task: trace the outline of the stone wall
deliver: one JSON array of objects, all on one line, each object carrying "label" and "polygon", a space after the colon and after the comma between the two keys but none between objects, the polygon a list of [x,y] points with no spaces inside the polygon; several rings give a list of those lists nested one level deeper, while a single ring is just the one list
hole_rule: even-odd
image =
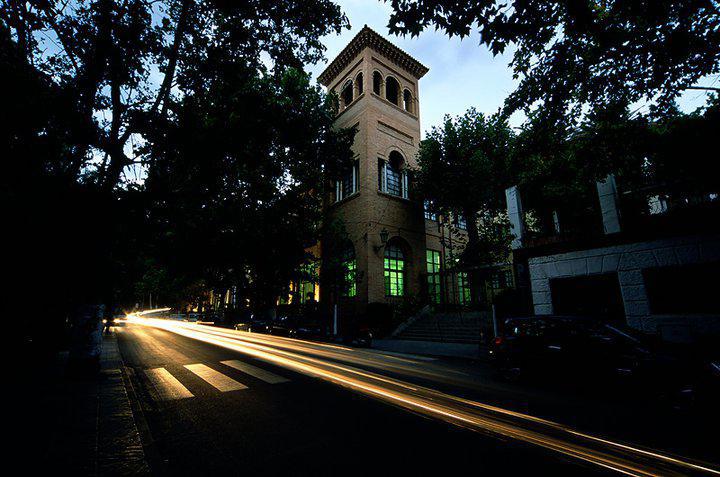
[{"label": "stone wall", "polygon": [[[719,317],[684,317],[651,315],[642,270],[650,268],[679,265],[687,265],[720,260],[720,235],[685,237],[633,243],[532,258],[528,260],[534,310],[537,315],[553,314],[550,280],[555,278],[574,277],[605,273],[617,273],[628,324],[636,328],[651,332],[657,332],[662,324],[684,320],[690,327],[707,326],[710,319],[716,327]],[[693,320],[703,320],[703,323],[693,323]]]}]

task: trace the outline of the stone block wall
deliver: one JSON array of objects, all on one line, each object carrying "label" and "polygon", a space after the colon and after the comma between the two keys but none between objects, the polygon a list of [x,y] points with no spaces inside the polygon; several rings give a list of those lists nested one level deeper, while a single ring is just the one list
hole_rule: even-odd
[{"label": "stone block wall", "polygon": [[683,237],[626,244],[564,253],[532,258],[528,261],[534,311],[538,315],[553,314],[553,308],[550,281],[555,278],[574,277],[605,273],[617,273],[627,321],[630,326],[649,332],[657,332],[659,326],[663,320],[677,320],[679,317],[653,316],[650,312],[642,270],[650,268],[679,265],[687,265],[720,260],[720,235]]}]

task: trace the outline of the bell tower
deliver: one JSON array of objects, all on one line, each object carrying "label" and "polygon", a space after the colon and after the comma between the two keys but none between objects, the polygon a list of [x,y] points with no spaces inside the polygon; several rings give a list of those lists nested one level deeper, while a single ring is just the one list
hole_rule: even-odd
[{"label": "bell tower", "polygon": [[319,76],[318,81],[340,98],[340,109],[335,123],[337,127],[356,127],[357,132],[353,146],[356,161],[354,167],[336,184],[333,196],[328,201],[327,214],[343,221],[349,237],[347,256],[354,257],[356,276],[355,288],[341,300],[341,307],[351,313],[362,313],[368,303],[397,304],[409,296],[418,296],[424,289],[426,235],[422,204],[414,196],[412,178],[420,136],[419,81],[429,69],[371,29],[365,26]]}]

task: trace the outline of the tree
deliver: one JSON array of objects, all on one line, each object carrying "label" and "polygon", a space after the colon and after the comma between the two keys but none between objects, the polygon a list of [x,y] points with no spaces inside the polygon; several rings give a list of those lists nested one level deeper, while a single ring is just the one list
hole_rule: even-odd
[{"label": "tree", "polygon": [[[59,87],[72,96],[87,123],[92,125],[87,134],[84,154],[66,165],[69,172],[97,183],[107,190],[113,190],[123,179],[123,173],[129,173],[152,158],[134,155],[133,145],[142,141],[138,129],[145,115],[164,115],[174,87],[179,83],[194,82],[193,88],[201,88],[208,78],[195,74],[195,65],[214,52],[229,48],[237,60],[262,70],[263,54],[278,66],[288,67],[319,60],[324,50],[319,38],[328,33],[340,31],[347,23],[338,6],[328,0],[298,0],[286,2],[259,0],[244,2],[172,0],[154,2],[149,0],[68,2],[30,2],[10,0],[0,7],[0,19],[12,30],[21,50],[31,64],[52,76]],[[156,71],[162,73],[162,81],[157,81]]]},{"label": "tree", "polygon": [[[526,209],[532,209],[539,229],[551,229],[553,225],[553,213],[557,214],[563,232],[581,229],[594,225],[586,222],[598,216],[595,183],[610,174],[614,175],[625,192],[655,189],[660,194],[679,194],[682,199],[716,193],[720,188],[716,175],[706,173],[714,167],[712,131],[717,130],[720,118],[717,99],[711,98],[709,104],[691,113],[683,113],[673,104],[663,107],[653,107],[648,114],[631,113],[626,103],[612,103],[590,112],[575,126],[545,121],[541,114],[532,114],[517,136],[516,154],[518,177]],[[639,207],[647,208],[647,197],[637,196]]]},{"label": "tree", "polygon": [[[221,122],[230,116],[238,125],[246,115],[279,110],[280,77],[297,105],[286,103],[281,128],[289,153],[330,139],[317,135],[317,117],[326,118],[326,108],[307,115],[308,109],[320,106],[301,95],[310,90],[297,78],[293,90],[290,68],[319,60],[324,50],[319,38],[348,26],[339,7],[329,0],[251,1],[246,2],[169,0],[159,2],[147,0],[66,2],[9,0],[0,4],[0,50],[6,94],[3,151],[10,165],[2,193],[19,205],[8,216],[18,233],[19,251],[54,260],[32,260],[34,268],[17,266],[22,285],[43,283],[49,302],[61,297],[55,317],[75,303],[109,303],[121,296],[133,303],[133,289],[126,284],[153,275],[148,268],[173,263],[159,248],[164,242],[151,234],[168,235],[174,231],[151,219],[149,205],[152,201],[142,183],[149,168],[155,167],[155,151],[168,151],[167,138],[179,139],[180,104],[187,105],[186,111],[210,109],[191,117]],[[224,91],[229,94],[258,87],[262,94],[241,96],[235,110],[218,111],[201,101],[225,102],[227,97],[203,93],[220,91],[216,84],[227,84]],[[303,189],[283,182],[286,177],[313,184],[313,174],[278,176],[270,165],[264,190],[271,191],[277,182],[292,191]],[[254,146],[245,157],[257,152],[285,154],[285,150]],[[196,275],[175,277],[182,286],[196,286]],[[244,72],[212,67],[215,63],[226,65],[232,59]],[[226,217],[203,218],[198,224],[222,224]],[[172,219],[190,222],[197,218],[177,212]],[[283,200],[303,202],[301,194],[285,194]],[[205,151],[199,150],[187,162],[201,161]],[[307,137],[288,138],[295,127]],[[215,272],[211,278],[224,283],[228,278]],[[280,233],[295,234],[290,223]],[[203,242],[204,250],[213,250],[214,242]],[[244,278],[244,271],[236,268],[231,273]],[[242,208],[222,212],[243,215]],[[265,126],[278,133],[265,115]],[[22,240],[35,232],[35,240]],[[204,124],[205,133],[213,125]],[[325,152],[319,145],[314,152]]]},{"label": "tree", "polygon": [[416,1],[406,0],[391,0],[393,11],[389,23],[391,33],[418,35],[431,24],[452,36],[467,37],[475,27],[479,31],[480,42],[496,54],[515,48],[511,63],[516,77],[521,79],[519,86],[505,101],[508,112],[540,106],[547,118],[562,120],[567,116],[570,107],[571,116],[579,115],[585,104],[594,108],[611,103],[658,99],[667,105],[685,89],[694,85],[704,76],[720,72],[720,4],[715,0],[690,0],[535,1],[519,0],[504,3],[493,0],[475,0],[468,3],[451,0]]},{"label": "tree", "polygon": [[504,115],[498,114],[487,116],[471,108],[464,115],[454,118],[446,116],[442,128],[435,127],[421,143],[418,158],[418,184],[420,192],[432,210],[445,216],[462,216],[466,221],[468,241],[461,258],[464,266],[472,268],[482,264],[492,263],[507,256],[509,242],[507,234],[496,233],[505,207],[504,189],[511,184],[511,163],[513,155],[514,135]]},{"label": "tree", "polygon": [[210,70],[212,79],[204,91],[192,91],[170,107],[172,118],[156,129],[154,123],[148,124],[146,153],[156,158],[145,183],[151,198],[150,216],[158,241],[154,247],[163,264],[175,276],[186,276],[204,280],[211,289],[225,289],[235,286],[240,296],[259,308],[269,307],[283,294],[300,267],[310,259],[305,250],[318,239],[322,197],[326,184],[351,158],[352,131],[334,131],[333,124],[336,112],[334,101],[309,83],[309,76],[292,68],[273,75],[261,75],[234,61],[231,56],[215,56],[210,64],[199,64],[198,68]]}]

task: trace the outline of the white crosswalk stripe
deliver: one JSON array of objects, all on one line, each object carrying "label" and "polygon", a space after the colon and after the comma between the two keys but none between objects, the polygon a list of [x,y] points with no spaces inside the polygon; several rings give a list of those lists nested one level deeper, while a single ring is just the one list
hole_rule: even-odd
[{"label": "white crosswalk stripe", "polygon": [[220,391],[224,392],[247,389],[248,387],[231,378],[203,364],[191,364],[183,366],[187,369]]},{"label": "white crosswalk stripe", "polygon": [[194,397],[192,393],[165,368],[145,369],[146,375],[150,381],[159,400],[175,400]]},{"label": "white crosswalk stripe", "polygon": [[228,360],[226,361],[221,361],[221,363],[266,382],[272,384],[287,382],[290,380],[265,370],[243,362],[238,360]]}]

